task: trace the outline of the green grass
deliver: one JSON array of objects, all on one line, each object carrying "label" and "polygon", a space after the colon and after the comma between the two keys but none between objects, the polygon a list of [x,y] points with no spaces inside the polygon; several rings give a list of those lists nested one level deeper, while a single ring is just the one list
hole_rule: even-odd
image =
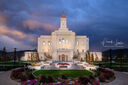
[{"label": "green grass", "polygon": [[76,78],[74,77],[84,76],[93,75],[93,73],[87,70],[37,70],[39,71],[35,71],[33,74],[37,77],[37,76],[42,75],[48,76],[49,75],[55,77],[61,77],[59,76],[64,75],[70,78]]}]

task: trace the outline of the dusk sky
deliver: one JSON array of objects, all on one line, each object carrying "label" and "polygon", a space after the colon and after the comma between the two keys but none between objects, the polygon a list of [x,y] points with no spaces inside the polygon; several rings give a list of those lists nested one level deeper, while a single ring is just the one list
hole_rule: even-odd
[{"label": "dusk sky", "polygon": [[17,50],[25,50],[37,48],[37,39],[40,35],[44,35],[51,34],[51,32],[59,28],[60,17],[64,11],[65,15],[66,13],[68,24],[68,28],[73,31],[78,35],[86,35],[90,40],[90,50],[95,51],[101,51],[104,49],[101,43],[105,38],[109,39],[122,41],[124,43],[124,47],[128,47],[128,0],[0,0],[0,49],[2,49],[5,45],[8,51],[10,51],[14,49],[12,48],[17,48]]}]

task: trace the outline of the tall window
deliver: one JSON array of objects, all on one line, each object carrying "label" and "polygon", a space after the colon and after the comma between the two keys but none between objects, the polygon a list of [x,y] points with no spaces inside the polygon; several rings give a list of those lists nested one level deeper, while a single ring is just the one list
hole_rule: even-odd
[{"label": "tall window", "polygon": [[45,41],[43,41],[43,45],[45,45]]},{"label": "tall window", "polygon": [[76,44],[79,45],[79,42],[77,40]]},{"label": "tall window", "polygon": [[62,44],[65,44],[65,40],[63,38],[62,40]]},{"label": "tall window", "polygon": [[61,39],[59,39],[59,44],[61,44]]},{"label": "tall window", "polygon": [[49,47],[51,44],[49,40],[48,43]]},{"label": "tall window", "polygon": [[65,42],[67,45],[68,41],[68,40],[66,40]]}]

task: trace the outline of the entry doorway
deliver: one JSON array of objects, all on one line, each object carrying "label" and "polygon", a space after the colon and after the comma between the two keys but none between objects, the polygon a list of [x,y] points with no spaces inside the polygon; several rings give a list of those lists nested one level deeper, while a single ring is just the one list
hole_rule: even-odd
[{"label": "entry doorway", "polygon": [[64,54],[60,55],[59,56],[59,61],[68,61],[68,56]]}]

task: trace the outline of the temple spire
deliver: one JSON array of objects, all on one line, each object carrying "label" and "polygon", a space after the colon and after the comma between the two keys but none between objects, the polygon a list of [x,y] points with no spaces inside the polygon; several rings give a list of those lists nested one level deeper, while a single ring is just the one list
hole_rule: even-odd
[{"label": "temple spire", "polygon": [[63,12],[61,17],[60,20],[60,29],[67,29],[67,19],[65,13]]},{"label": "temple spire", "polygon": [[62,18],[66,18],[66,16],[64,12],[63,13],[61,17]]}]

